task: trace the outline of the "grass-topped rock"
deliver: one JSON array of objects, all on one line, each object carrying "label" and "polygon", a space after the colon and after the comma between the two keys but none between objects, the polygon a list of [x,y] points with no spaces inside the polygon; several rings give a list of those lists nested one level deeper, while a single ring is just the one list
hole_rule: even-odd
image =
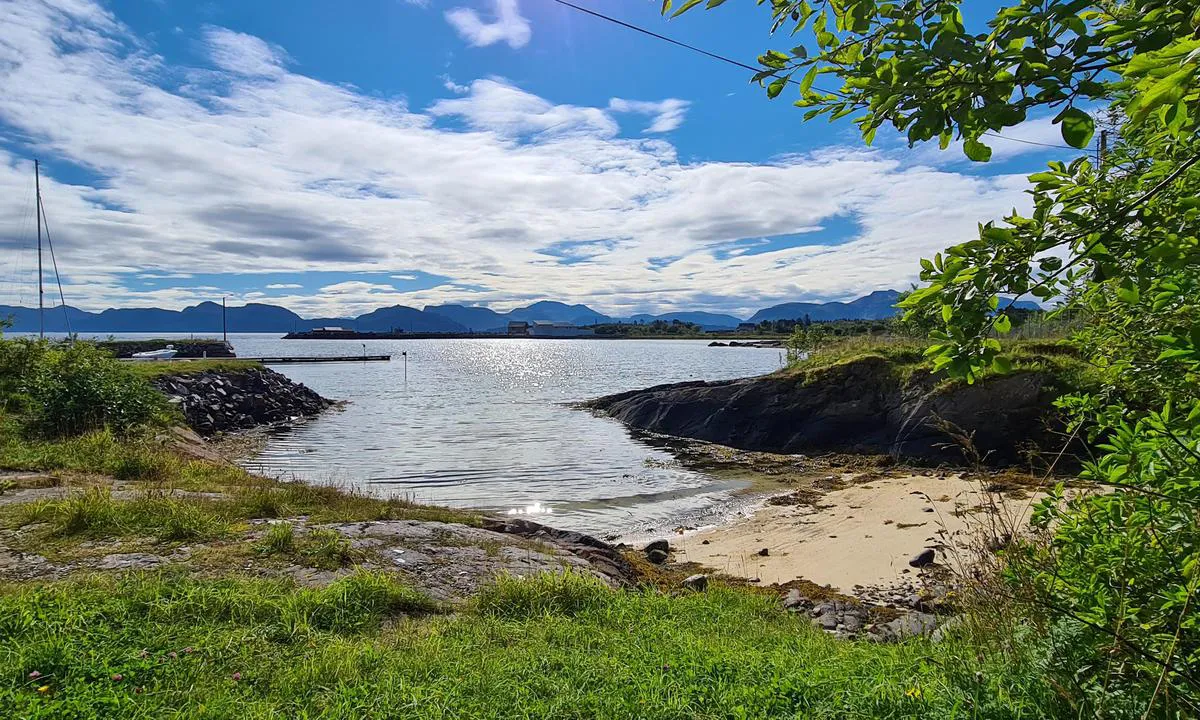
[{"label": "grass-topped rock", "polygon": [[696,439],[746,450],[784,453],[835,452],[886,454],[920,461],[963,463],[965,439],[985,462],[1005,464],[1021,461],[1024,451],[1045,447],[1055,428],[1052,403],[1065,389],[1086,379],[1069,349],[1052,343],[1029,344],[1018,350],[1012,373],[988,375],[971,384],[950,381],[929,369],[923,357],[924,344],[908,340],[884,341],[876,340],[837,344],[772,375],[719,382],[691,382],[663,385],[599,398],[586,404],[629,425],[650,432]]}]

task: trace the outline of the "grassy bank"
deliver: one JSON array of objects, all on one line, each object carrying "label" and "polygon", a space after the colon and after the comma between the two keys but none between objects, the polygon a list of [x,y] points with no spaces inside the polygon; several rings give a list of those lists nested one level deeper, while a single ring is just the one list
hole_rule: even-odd
[{"label": "grassy bank", "polygon": [[801,717],[1043,717],[1061,710],[1031,664],[976,663],[970,648],[962,644],[881,646],[834,641],[760,596],[724,588],[678,598],[651,592],[616,592],[575,575],[502,580],[479,596],[472,608],[453,616],[436,615],[436,607],[390,577],[364,571],[320,590],[299,589],[286,583],[239,578],[210,581],[146,574],[121,581],[99,578],[39,587],[9,587],[0,592],[0,702],[21,717],[279,717],[368,718],[376,717],[715,718]]},{"label": "grassy bank", "polygon": [[[178,366],[149,363],[128,367],[79,348],[68,350],[0,346],[0,360],[21,373],[0,383],[0,468],[34,473],[3,481],[0,530],[0,591],[0,716],[25,718],[510,717],[583,718],[934,717],[1008,718],[1076,716],[1044,670],[1049,653],[1031,633],[1017,625],[989,636],[886,645],[836,640],[815,629],[807,617],[782,611],[776,594],[714,583],[705,593],[679,593],[676,579],[656,576],[641,589],[615,590],[583,574],[499,577],[465,604],[451,607],[432,600],[396,565],[318,524],[389,519],[478,524],[477,514],[256,477],[233,465],[190,454],[171,427],[174,417],[149,395],[147,377]],[[142,553],[165,559],[152,569],[123,570],[102,560]],[[79,423],[64,415],[81,406],[100,408]],[[484,541],[476,552],[494,556],[500,549]]]}]

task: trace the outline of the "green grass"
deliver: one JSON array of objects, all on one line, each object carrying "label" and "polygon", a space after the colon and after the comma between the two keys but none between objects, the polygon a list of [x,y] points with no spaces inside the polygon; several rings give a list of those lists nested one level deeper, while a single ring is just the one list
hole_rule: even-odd
[{"label": "green grass", "polygon": [[[932,366],[924,354],[932,341],[901,336],[861,336],[840,337],[812,352],[807,360],[797,361],[779,372],[786,376],[806,376],[813,379],[822,371],[870,358],[887,360],[890,369],[904,383],[919,373],[928,372]],[[1078,389],[1094,385],[1099,379],[1096,369],[1088,366],[1079,359],[1077,351],[1065,342],[1055,340],[1031,339],[1004,342],[1004,352],[1011,359],[1014,371],[1041,371],[1046,373],[1066,391]],[[995,373],[990,370],[983,373],[984,378]]]},{"label": "green grass", "polygon": [[386,575],[359,572],[322,590],[300,589],[284,581],[233,579],[202,581],[180,576],[150,574],[0,589],[0,707],[21,718],[256,718],[279,717],[328,718],[915,718],[919,717],[1026,718],[1068,716],[1027,658],[977,660],[973,649],[955,644],[882,646],[833,640],[759,596],[722,587],[677,598],[653,592],[612,591],[583,576],[507,579],[486,594],[480,608],[452,616],[430,616],[436,605]]},{"label": "green grass", "polygon": [[164,376],[175,376],[193,374],[210,371],[225,372],[244,372],[251,369],[258,369],[264,367],[256,361],[221,358],[210,358],[208,359],[190,359],[174,361],[132,361],[124,363],[134,374],[146,379],[153,379]]}]

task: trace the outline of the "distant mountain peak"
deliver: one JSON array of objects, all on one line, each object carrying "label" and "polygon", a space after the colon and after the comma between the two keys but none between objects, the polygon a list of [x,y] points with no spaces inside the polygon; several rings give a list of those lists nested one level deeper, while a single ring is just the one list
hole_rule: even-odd
[{"label": "distant mountain peak", "polygon": [[[552,300],[542,300],[502,313],[483,306],[450,303],[418,309],[401,304],[377,309],[354,318],[304,318],[285,308],[260,301],[226,308],[224,319],[229,332],[289,332],[327,325],[345,325],[362,331],[455,332],[504,332],[510,320],[531,322],[540,320],[587,325],[619,321],[582,304],[569,304]],[[70,330],[88,334],[146,332],[216,333],[222,330],[221,304],[206,300],[178,311],[158,308],[111,308],[95,314],[70,307],[45,309],[46,331],[63,332],[67,330],[65,315],[70,317]],[[757,311],[748,322],[804,319],[824,321],[847,319],[883,319],[900,314],[895,305],[900,294],[897,290],[877,290],[849,302],[788,302]],[[692,322],[706,329],[732,329],[743,321],[733,315],[696,311],[676,311],[656,315],[639,314],[622,321],[650,323],[656,320]],[[37,309],[0,305],[0,318],[13,318],[15,332],[37,332],[39,324]],[[1014,307],[1033,309],[1040,306],[1029,301],[1019,301]]]}]

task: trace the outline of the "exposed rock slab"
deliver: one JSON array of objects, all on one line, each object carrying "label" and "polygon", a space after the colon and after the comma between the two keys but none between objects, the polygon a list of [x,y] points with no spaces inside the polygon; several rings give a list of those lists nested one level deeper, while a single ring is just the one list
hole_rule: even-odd
[{"label": "exposed rock slab", "polygon": [[379,559],[409,577],[412,584],[440,601],[460,601],[472,595],[499,575],[510,574],[519,576],[568,570],[591,574],[616,587],[624,582],[619,554],[601,541],[582,534],[557,530],[522,520],[489,522],[487,527],[476,528],[461,524],[410,520],[347,523],[328,526],[349,539],[355,547],[373,552]]}]

